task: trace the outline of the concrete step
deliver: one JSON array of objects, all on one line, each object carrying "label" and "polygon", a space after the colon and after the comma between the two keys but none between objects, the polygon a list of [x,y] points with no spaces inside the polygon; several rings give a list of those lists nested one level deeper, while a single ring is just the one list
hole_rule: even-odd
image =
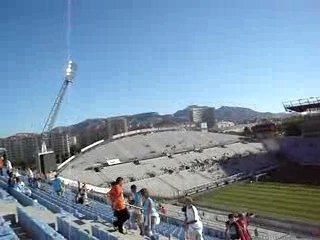
[{"label": "concrete step", "polygon": [[13,230],[20,240],[32,240],[32,239],[26,231],[18,224],[11,224],[11,226],[10,226]]}]

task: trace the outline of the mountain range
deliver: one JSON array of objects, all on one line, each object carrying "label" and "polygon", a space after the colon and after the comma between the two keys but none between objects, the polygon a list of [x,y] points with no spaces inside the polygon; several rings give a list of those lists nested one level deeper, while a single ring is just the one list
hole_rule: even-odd
[{"label": "mountain range", "polygon": [[[133,130],[152,126],[156,127],[175,126],[181,123],[187,122],[189,119],[189,112],[191,108],[199,106],[193,105],[187,107],[172,114],[161,115],[156,112],[150,112],[131,115],[120,116],[122,117],[126,117],[128,121],[129,130]],[[237,123],[254,122],[263,119],[276,119],[288,117],[290,114],[282,113],[258,112],[248,108],[223,106],[215,110],[215,116],[218,121],[231,121]],[[82,138],[88,139],[89,142],[82,144],[85,145],[105,137],[107,129],[107,122],[109,118],[97,118],[95,119],[88,119],[77,124],[66,127],[59,127],[54,129],[53,132],[67,133],[71,135],[79,136]]]},{"label": "mountain range", "polygon": [[[237,107],[223,106],[215,110],[215,116],[218,121],[231,121],[236,123],[240,123],[249,122],[262,119],[266,119],[281,118],[286,117],[289,115],[286,113],[280,113],[262,112],[258,112],[253,110],[249,108]],[[173,114],[173,116],[180,118],[188,118],[189,110],[194,107],[198,107],[197,105],[193,105],[181,110],[180,110]]]},{"label": "mountain range", "polygon": [[[174,126],[184,122],[187,122],[189,118],[189,113],[190,109],[198,105],[193,105],[187,107],[172,114],[161,115],[156,112],[150,112],[131,115],[120,116],[122,117],[126,117],[128,121],[129,130],[131,130],[153,126],[155,127]],[[69,134],[73,136],[77,136],[81,139],[86,139],[85,142],[81,141],[81,145],[85,146],[100,139],[105,138],[107,130],[107,121],[111,118],[97,118],[93,119],[89,119],[73,125],[67,126],[57,127],[52,130],[52,134],[57,133]],[[237,123],[253,122],[262,119],[276,119],[288,117],[290,114],[282,113],[258,112],[248,108],[223,106],[215,110],[215,118],[219,121],[231,121]]]}]

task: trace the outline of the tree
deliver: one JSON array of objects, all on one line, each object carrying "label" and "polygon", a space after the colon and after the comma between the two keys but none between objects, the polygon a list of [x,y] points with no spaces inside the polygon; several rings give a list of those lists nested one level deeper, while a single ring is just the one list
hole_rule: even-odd
[{"label": "tree", "polygon": [[292,118],[283,123],[281,127],[283,133],[287,136],[300,136],[302,133],[302,125],[304,121],[305,120],[301,117],[295,117],[297,118]]},{"label": "tree", "polygon": [[250,136],[252,133],[251,129],[247,126],[244,128],[244,135],[246,136]]},{"label": "tree", "polygon": [[76,144],[75,145],[71,145],[70,148],[70,152],[71,156],[76,155],[76,154],[81,152],[81,148],[80,145]]}]

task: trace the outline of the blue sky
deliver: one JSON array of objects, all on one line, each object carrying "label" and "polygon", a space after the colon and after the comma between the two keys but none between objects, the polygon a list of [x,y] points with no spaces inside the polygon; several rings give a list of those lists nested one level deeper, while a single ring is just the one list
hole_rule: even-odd
[{"label": "blue sky", "polygon": [[[217,107],[222,105],[245,106],[260,111],[283,111],[281,101],[319,95],[320,55],[319,47],[320,31],[320,1],[270,0],[221,1],[157,0],[122,1],[106,0],[73,0],[72,15],[71,54],[79,66],[78,75],[66,97],[56,125],[68,125],[90,118],[111,116],[151,111],[163,113],[171,113],[192,104],[209,105]],[[5,0],[0,2],[0,83],[1,87],[0,102],[1,109],[0,126],[0,138],[18,132],[40,131],[62,82],[67,57],[66,34],[66,24],[67,0],[35,0],[29,1]]]}]

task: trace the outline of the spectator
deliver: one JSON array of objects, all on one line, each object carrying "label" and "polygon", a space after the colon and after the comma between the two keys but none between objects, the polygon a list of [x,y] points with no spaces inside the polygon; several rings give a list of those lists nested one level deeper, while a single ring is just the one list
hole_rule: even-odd
[{"label": "spectator", "polygon": [[81,187],[81,184],[79,180],[77,182],[77,193],[75,197],[75,202],[78,203],[79,203],[79,199]]},{"label": "spectator", "polygon": [[18,177],[15,177],[15,184],[14,188],[19,192],[23,193],[29,196],[31,196],[31,190],[26,187],[23,181],[20,181],[22,180]]},{"label": "spectator", "polygon": [[52,185],[53,189],[56,193],[59,196],[63,195],[64,189],[63,182],[58,175],[59,174],[55,175],[55,179],[52,181]]},{"label": "spectator", "polygon": [[8,178],[8,187],[14,187],[16,182],[15,176],[14,176],[11,172]]},{"label": "spectator", "polygon": [[34,181],[34,176],[33,171],[29,168],[28,167],[26,171],[28,178],[28,182],[30,186],[32,186]]},{"label": "spectator", "polygon": [[240,230],[240,239],[243,240],[252,240],[251,236],[248,229],[249,222],[249,218],[252,217],[254,217],[253,214],[249,214],[247,213],[245,214],[241,213],[238,215],[238,219],[237,222],[239,226]]},{"label": "spectator", "polygon": [[187,239],[194,240],[203,240],[202,232],[203,230],[203,225],[199,216],[197,208],[192,204],[193,202],[192,198],[188,197],[187,196],[185,200],[186,208],[186,217],[184,223],[186,229],[187,235]]},{"label": "spectator", "polygon": [[168,210],[169,209],[165,208],[161,203],[159,206],[160,211],[163,216],[164,221],[167,222],[168,222],[168,216],[167,218]]},{"label": "spectator", "polygon": [[19,172],[19,168],[13,168],[12,170],[15,176],[17,177],[21,177],[21,174]]},{"label": "spectator", "polygon": [[12,165],[10,160],[9,162],[8,158],[6,161],[7,174],[9,177],[11,172],[12,174]]},{"label": "spectator", "polygon": [[237,222],[235,221],[237,220],[234,214],[229,214],[228,217],[228,221],[226,221],[225,239],[228,240],[239,240],[240,238],[240,228]]},{"label": "spectator", "polygon": [[156,210],[154,201],[151,198],[147,189],[143,187],[140,191],[142,198],[143,205],[144,223],[144,235],[148,237],[152,240],[156,239],[155,236],[155,226],[160,223],[160,217],[157,211]]},{"label": "spectator", "polygon": [[36,172],[34,179],[33,187],[37,188],[41,188],[41,174],[40,174]]},{"label": "spectator", "polygon": [[76,203],[83,204],[87,203],[87,190],[86,185],[84,182],[81,188],[80,185],[80,181],[78,181],[78,192],[76,198]]},{"label": "spectator", "polygon": [[161,204],[160,203],[159,207],[161,214],[166,215],[167,215],[167,211],[168,212],[167,208],[166,208]]},{"label": "spectator", "polygon": [[142,209],[141,211],[142,205],[142,197],[140,192],[137,192],[137,186],[135,185],[131,185],[131,191],[132,197],[131,195],[131,200],[130,204],[131,204],[138,208],[135,208],[133,209],[131,219],[131,223],[133,226],[136,222],[138,226],[140,231],[140,235],[142,236],[144,235],[143,230],[143,222]]},{"label": "spectator", "polygon": [[0,175],[3,176],[3,172],[4,162],[4,160],[2,156],[0,159]]},{"label": "spectator", "polygon": [[119,176],[116,180],[115,184],[113,185],[111,189],[108,193],[108,195],[111,201],[113,209],[114,209],[114,214],[117,219],[117,220],[113,222],[114,227],[118,228],[119,232],[123,234],[124,234],[123,224],[130,218],[130,215],[128,210],[125,204],[125,200],[123,194],[123,178]]},{"label": "spectator", "polygon": [[186,218],[186,205],[184,205],[181,209],[182,213],[183,211],[184,214]]}]

